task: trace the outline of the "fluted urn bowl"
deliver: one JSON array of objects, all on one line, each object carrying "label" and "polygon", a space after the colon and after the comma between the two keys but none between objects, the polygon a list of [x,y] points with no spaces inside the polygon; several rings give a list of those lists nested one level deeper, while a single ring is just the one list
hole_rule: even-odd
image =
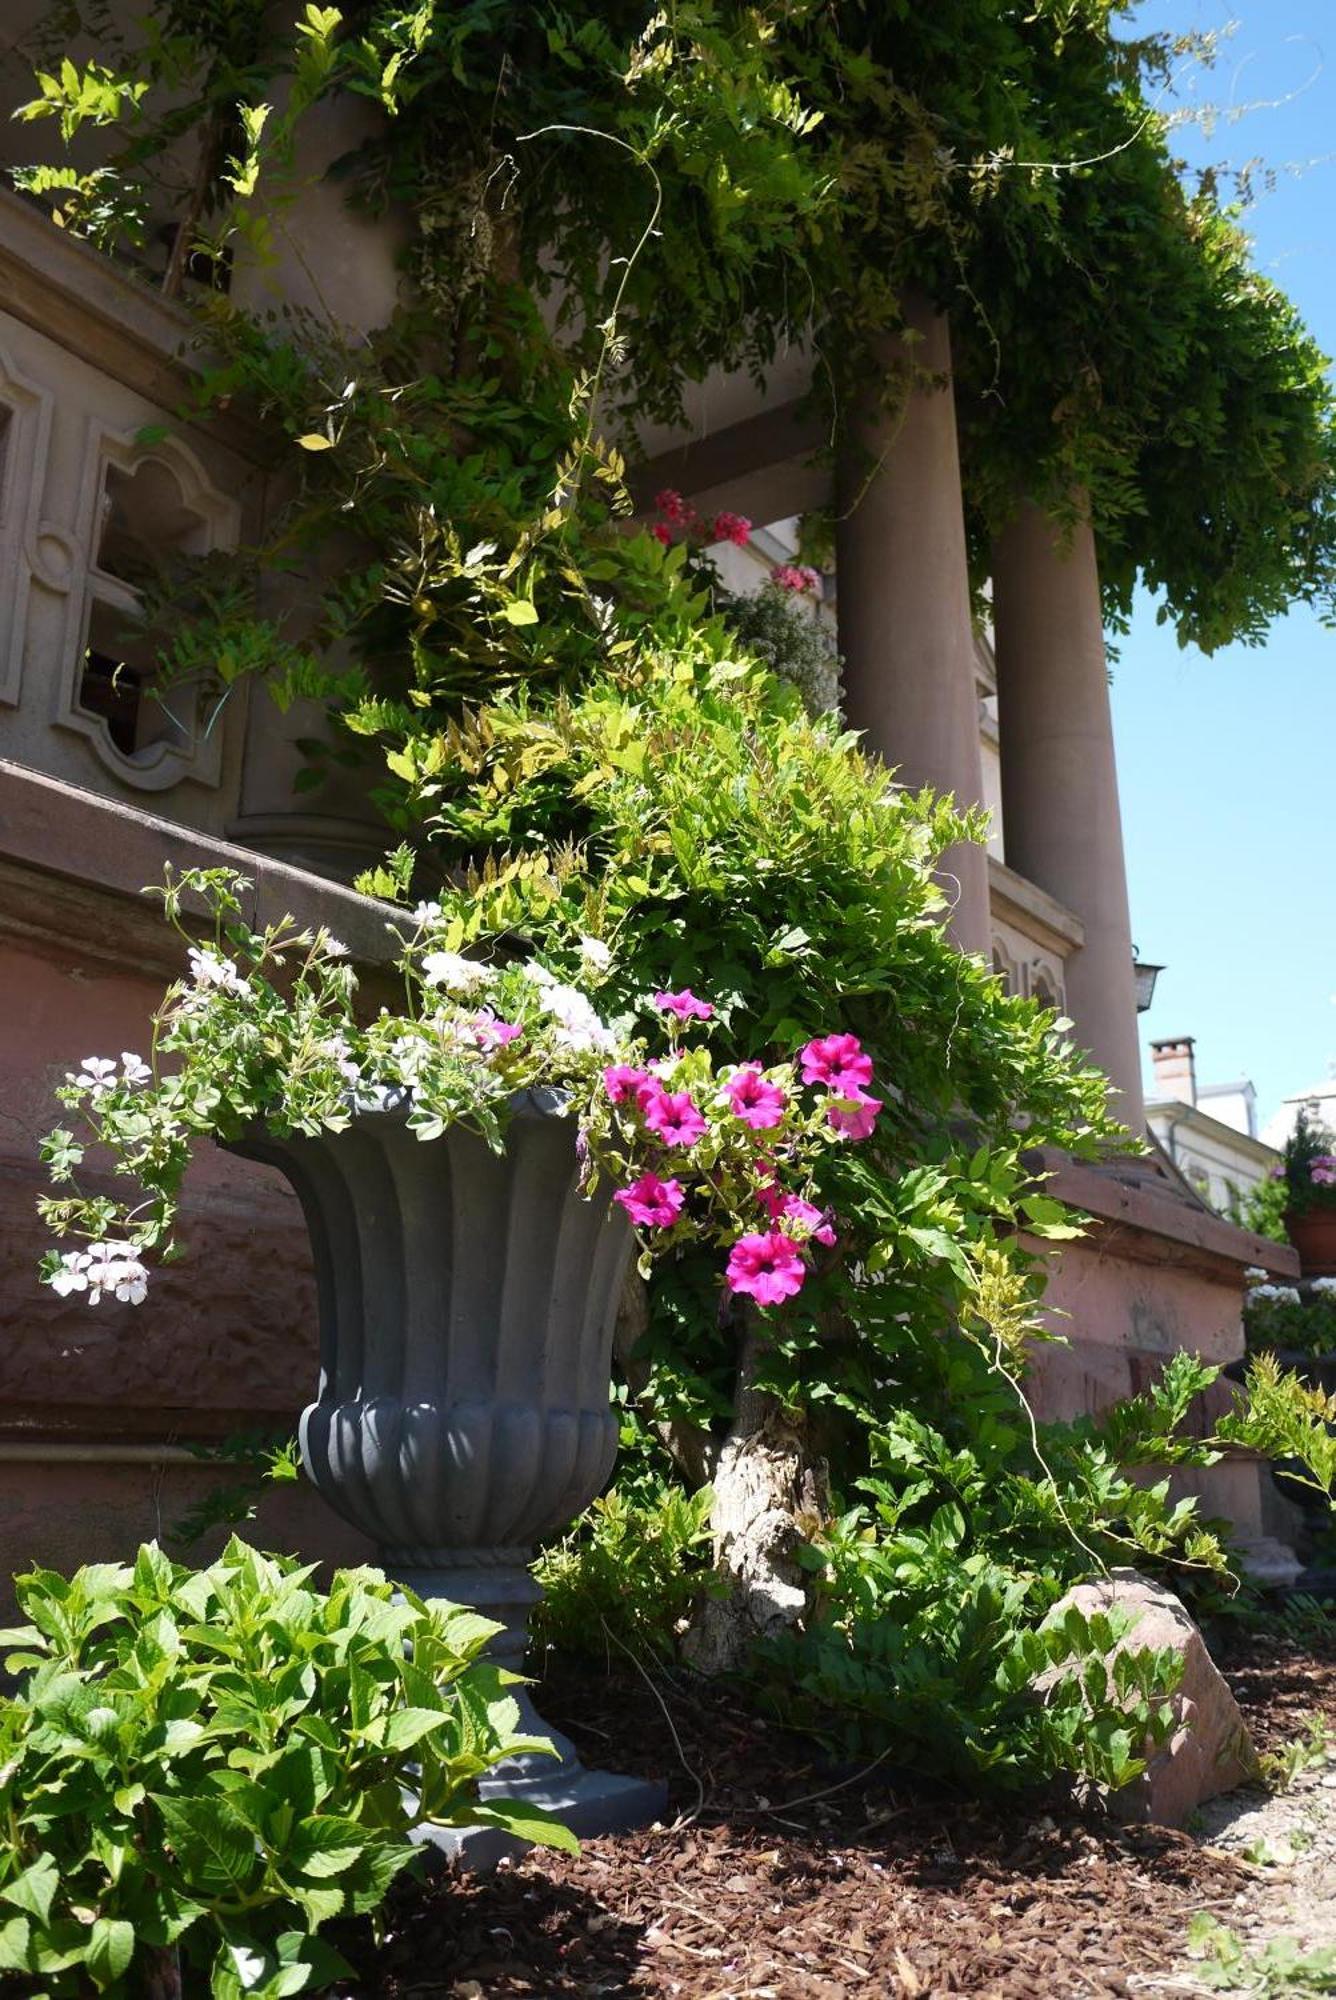
[{"label": "fluted urn bowl", "polygon": [[[527,1570],[535,1543],[571,1522],[598,1493],[613,1467],[619,1426],[610,1405],[611,1348],[617,1305],[633,1238],[606,1187],[587,1199],[580,1193],[575,1124],[555,1091],[529,1091],[514,1100],[503,1153],[460,1125],[425,1143],[408,1126],[408,1095],[384,1092],[362,1104],[345,1131],[279,1138],[257,1130],[232,1149],[281,1170],[301,1200],[313,1247],[320,1322],[320,1391],[300,1420],[301,1451],[306,1472],[333,1509],[376,1542],[384,1569],[422,1594],[477,1606],[506,1627],[495,1649],[508,1666],[521,1664],[528,1609],[539,1593]],[[529,1788],[592,1832],[658,1811],[662,1792],[601,1815],[577,1811],[541,1773]],[[597,1778],[566,1759],[567,1790]],[[493,1789],[517,1790],[514,1769],[497,1775]]]},{"label": "fluted urn bowl", "polygon": [[388,1568],[421,1571],[523,1559],[535,1542],[571,1521],[599,1491],[614,1464],[618,1425],[609,1403],[612,1330],[632,1237],[604,1188],[591,1200],[579,1193],[575,1127],[556,1092],[530,1091],[515,1101],[503,1154],[460,1125],[425,1143],[409,1128],[407,1096],[385,1094],[343,1131],[285,1138],[256,1133],[234,1149],[279,1168],[300,1196],[313,1247],[320,1316],[320,1391],[300,1421],[305,1470],[333,1509],[376,1542]]}]

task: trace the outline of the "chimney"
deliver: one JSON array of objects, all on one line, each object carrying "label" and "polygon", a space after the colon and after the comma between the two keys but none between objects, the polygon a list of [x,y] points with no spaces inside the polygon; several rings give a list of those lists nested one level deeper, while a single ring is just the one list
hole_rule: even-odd
[{"label": "chimney", "polygon": [[1191,1036],[1153,1041],[1151,1047],[1156,1096],[1184,1104],[1195,1106],[1197,1099],[1195,1067],[1195,1041]]}]

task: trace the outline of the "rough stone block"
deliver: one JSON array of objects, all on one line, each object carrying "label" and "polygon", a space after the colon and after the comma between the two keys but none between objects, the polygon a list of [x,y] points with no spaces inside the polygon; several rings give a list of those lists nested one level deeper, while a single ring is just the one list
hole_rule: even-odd
[{"label": "rough stone block", "polygon": [[1242,1716],[1229,1687],[1210,1656],[1199,1629],[1175,1594],[1129,1569],[1076,1586],[1061,1600],[1058,1611],[1074,1605],[1085,1616],[1118,1610],[1134,1620],[1115,1652],[1135,1648],[1172,1648],[1184,1660],[1183,1678],[1173,1699],[1177,1720],[1171,1736],[1151,1759],[1142,1777],[1108,1797],[1109,1810],[1120,1820],[1181,1827],[1202,1802],[1256,1778],[1256,1756]]}]

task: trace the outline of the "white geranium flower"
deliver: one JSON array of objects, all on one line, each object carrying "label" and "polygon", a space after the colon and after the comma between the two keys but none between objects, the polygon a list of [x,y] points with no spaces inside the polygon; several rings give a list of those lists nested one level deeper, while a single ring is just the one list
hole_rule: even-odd
[{"label": "white geranium flower", "polygon": [[422,977],[425,985],[442,987],[453,993],[469,995],[484,989],[492,983],[493,975],[489,968],[458,953],[441,950],[427,953],[422,960]]},{"label": "white geranium flower", "polygon": [[1245,1281],[1250,1285],[1265,1282],[1268,1275],[1263,1267],[1252,1266],[1246,1268],[1244,1274]]},{"label": "white geranium flower", "polygon": [[89,1304],[97,1305],[104,1294],[109,1293],[119,1302],[140,1304],[146,1296],[149,1275],[134,1245],[123,1242],[105,1242],[92,1245],[86,1255],[88,1259],[87,1274]]},{"label": "white geranium flower", "polygon": [[152,1075],[151,1068],[136,1053],[123,1051],[121,1056],[122,1074],[125,1081],[133,1086],[150,1082]]},{"label": "white geranium flower", "polygon": [[53,1273],[47,1281],[52,1289],[61,1296],[67,1296],[73,1293],[88,1290],[87,1270],[90,1260],[87,1252],[71,1251],[62,1254],[60,1269]]},{"label": "white geranium flower", "polygon": [[545,1009],[557,1024],[556,1042],[573,1053],[593,1051],[608,1052],[615,1046],[615,1038],[586,997],[576,989],[550,978],[540,986],[541,1001]]},{"label": "white geranium flower", "polygon": [[360,1067],[345,1036],[341,1033],[336,1033],[317,1044],[318,1052],[333,1062],[346,1081],[353,1083],[359,1082],[361,1075]]},{"label": "white geranium flower", "polygon": [[1250,1294],[1251,1301],[1273,1301],[1296,1305],[1300,1303],[1300,1295],[1295,1287],[1265,1283],[1255,1287]]},{"label": "white geranium flower", "polygon": [[203,989],[211,988],[230,993],[244,993],[249,991],[249,982],[241,973],[234,962],[207,948],[189,947],[188,958],[192,978],[197,987]]},{"label": "white geranium flower", "polygon": [[439,902],[433,900],[419,901],[411,913],[413,922],[420,927],[427,927],[439,922],[442,915],[442,908]]},{"label": "white geranium flower", "polygon": [[70,1075],[68,1080],[87,1091],[95,1098],[113,1088],[116,1080],[116,1065],[113,1059],[100,1057],[83,1058],[81,1071],[76,1075]]},{"label": "white geranium flower", "polygon": [[578,942],[581,955],[586,964],[597,970],[605,970],[611,965],[613,955],[609,947],[602,941],[583,935]]},{"label": "white geranium flower", "polygon": [[1325,1294],[1336,1292],[1336,1277],[1328,1276],[1322,1276],[1311,1279],[1311,1290],[1316,1293]]}]

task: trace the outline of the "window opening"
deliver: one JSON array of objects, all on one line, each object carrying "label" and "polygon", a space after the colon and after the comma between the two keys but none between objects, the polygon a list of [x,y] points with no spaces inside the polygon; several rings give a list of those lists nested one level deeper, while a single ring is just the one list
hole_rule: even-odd
[{"label": "window opening", "polygon": [[[162,746],[189,749],[190,729],[154,689],[158,638],[138,617],[139,596],[145,586],[176,557],[205,555],[209,545],[208,525],[185,501],[177,477],[162,461],[148,457],[129,471],[110,464],[106,469],[84,664],[77,698],[80,711],[102,722],[112,746],[129,760]],[[177,698],[193,705],[192,697],[180,690]]]}]

